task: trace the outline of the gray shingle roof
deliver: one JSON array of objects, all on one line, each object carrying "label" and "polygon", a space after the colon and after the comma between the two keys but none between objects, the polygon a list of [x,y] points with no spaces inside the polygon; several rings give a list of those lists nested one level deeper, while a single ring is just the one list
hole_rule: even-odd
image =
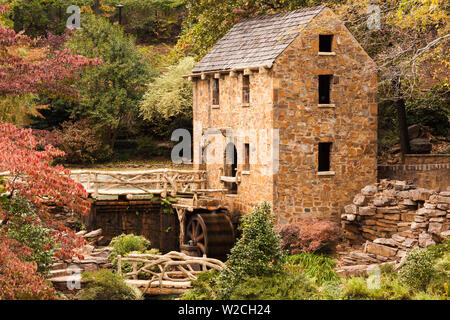
[{"label": "gray shingle roof", "polygon": [[201,72],[214,71],[263,66],[267,65],[271,66],[276,58],[286,49],[299,33],[299,26],[305,25],[319,13],[325,7],[319,6],[320,7],[305,8],[293,11],[276,14],[260,16],[242,21],[238,23],[221,39],[217,43],[194,68],[192,72],[197,73]]}]

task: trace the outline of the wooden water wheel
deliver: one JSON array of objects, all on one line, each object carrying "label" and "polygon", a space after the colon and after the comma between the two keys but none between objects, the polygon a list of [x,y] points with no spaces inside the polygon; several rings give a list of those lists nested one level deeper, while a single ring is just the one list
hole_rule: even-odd
[{"label": "wooden water wheel", "polygon": [[208,257],[225,260],[227,255],[234,244],[235,238],[233,226],[229,217],[224,213],[200,213],[192,216],[187,223],[185,243],[188,243],[191,239],[195,245],[198,246],[202,254],[206,254]]}]

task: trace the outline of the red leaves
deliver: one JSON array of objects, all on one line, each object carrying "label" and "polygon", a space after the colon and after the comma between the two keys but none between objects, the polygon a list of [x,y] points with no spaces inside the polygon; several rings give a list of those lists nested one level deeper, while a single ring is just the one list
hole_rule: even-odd
[{"label": "red leaves", "polygon": [[341,238],[341,231],[338,225],[334,222],[327,220],[322,220],[304,219],[298,222],[282,225],[278,227],[278,231],[282,239],[281,245],[283,249],[288,250],[292,255],[300,252],[314,252],[325,249],[331,249],[328,247]]},{"label": "red leaves", "polygon": [[[54,157],[64,156],[64,152],[47,144],[44,151],[36,151],[38,141],[33,135],[30,129],[21,129],[7,123],[1,123],[0,128],[0,172],[9,171],[13,178],[6,181],[6,190],[27,198],[37,207],[39,217],[43,224],[59,230],[54,236],[57,241],[64,240],[59,254],[65,256],[71,253],[72,249],[82,244],[82,240],[75,236],[74,232],[60,225],[55,225],[46,203],[52,201],[56,206],[65,207],[80,214],[88,214],[90,204],[86,201],[87,195],[82,185],[75,182],[67,176],[68,171],[61,166],[55,166],[49,165]],[[0,221],[6,212],[0,205]]]},{"label": "red leaves", "polygon": [[0,300],[27,299],[55,299],[55,290],[49,286],[43,277],[36,272],[37,268],[35,263],[26,262],[19,258],[19,254],[23,254],[23,251],[19,253],[17,252],[26,249],[21,247],[19,243],[13,240],[4,237],[0,235]]},{"label": "red leaves", "polygon": [[[45,92],[59,95],[76,96],[77,94],[75,90],[67,86],[67,80],[72,80],[77,78],[78,74],[84,67],[98,65],[102,62],[98,59],[88,59],[82,56],[71,54],[69,50],[65,49],[59,49],[66,38],[52,35],[49,35],[47,39],[42,39],[32,40],[26,36],[15,32],[14,30],[0,26],[0,94],[15,95],[22,95],[28,93],[34,93]],[[23,56],[17,53],[18,48],[26,49],[27,54]]]}]

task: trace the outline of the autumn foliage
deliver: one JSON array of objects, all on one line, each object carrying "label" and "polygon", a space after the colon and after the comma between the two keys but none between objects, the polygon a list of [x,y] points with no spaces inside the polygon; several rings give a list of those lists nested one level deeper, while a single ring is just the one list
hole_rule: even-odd
[{"label": "autumn foliage", "polygon": [[0,235],[0,264],[0,300],[14,300],[19,299],[23,300],[36,299],[55,299],[55,291],[45,280],[40,274],[36,273],[37,268],[35,263],[23,261],[18,255],[29,255],[30,251],[26,248],[22,247],[20,243]]},{"label": "autumn foliage", "polygon": [[303,220],[293,223],[285,224],[278,227],[278,231],[282,239],[281,244],[283,250],[288,250],[290,254],[296,254],[302,252],[314,252],[330,250],[333,245],[342,237],[340,228],[337,223],[327,220],[301,219]]}]

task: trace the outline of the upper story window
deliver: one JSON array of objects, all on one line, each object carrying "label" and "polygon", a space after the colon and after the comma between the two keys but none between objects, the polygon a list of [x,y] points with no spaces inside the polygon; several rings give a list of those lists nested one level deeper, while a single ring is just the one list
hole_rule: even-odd
[{"label": "upper story window", "polygon": [[318,148],[318,171],[321,172],[326,172],[330,171],[330,156],[332,143],[326,142],[322,143],[319,143]]},{"label": "upper story window", "polygon": [[212,104],[215,105],[219,105],[220,90],[219,85],[219,79],[217,78],[213,78],[212,81]]},{"label": "upper story window", "polygon": [[242,100],[243,104],[249,104],[250,102],[250,79],[249,75],[244,75],[243,78],[243,95]]},{"label": "upper story window", "polygon": [[330,104],[330,100],[331,80],[333,76],[334,75],[319,75],[319,82],[318,88],[319,100],[318,104]]},{"label": "upper story window", "polygon": [[319,35],[319,52],[332,52],[332,49],[333,35]]}]

